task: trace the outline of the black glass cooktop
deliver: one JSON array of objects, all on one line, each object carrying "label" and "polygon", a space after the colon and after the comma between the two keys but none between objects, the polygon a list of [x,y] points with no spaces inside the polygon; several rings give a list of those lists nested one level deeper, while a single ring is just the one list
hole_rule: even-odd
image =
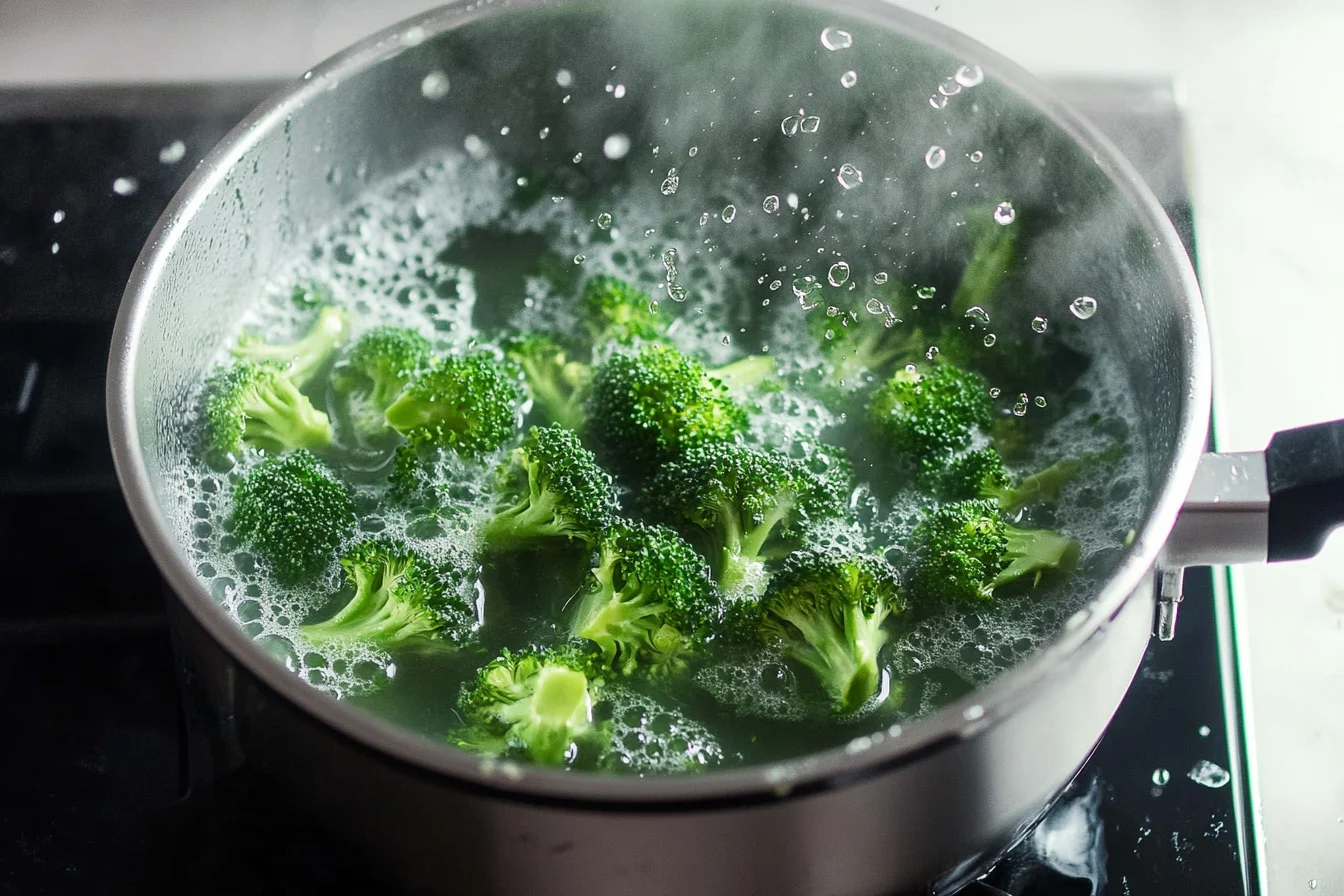
[{"label": "black glass cooktop", "polygon": [[[161,209],[200,158],[271,86],[0,90],[0,720],[0,894],[161,893],[382,893],[348,853],[323,836],[318,821],[266,800],[267,784],[245,766],[225,774],[202,760],[191,702],[182,700],[164,612],[164,590],[116,490],[105,430],[103,379],[112,320],[137,252]],[[1176,641],[1152,644],[1133,686],[1091,762],[1042,823],[967,892],[1016,896],[1083,894],[1259,893],[1259,865],[1251,813],[1231,608],[1211,570],[1190,570]],[[1192,217],[1183,178],[1180,114],[1163,84],[1063,83],[1059,86],[1116,141],[1147,177],[1192,249]]]}]

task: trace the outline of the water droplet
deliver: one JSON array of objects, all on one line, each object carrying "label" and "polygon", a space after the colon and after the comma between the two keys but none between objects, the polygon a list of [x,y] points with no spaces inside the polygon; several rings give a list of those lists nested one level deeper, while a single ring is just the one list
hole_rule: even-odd
[{"label": "water droplet", "polygon": [[671,168],[668,173],[660,188],[662,195],[667,196],[675,195],[679,187],[679,178],[676,168]]},{"label": "water droplet", "polygon": [[51,254],[54,255],[58,254],[60,250],[60,246],[58,242],[53,242],[50,248]]},{"label": "water droplet", "polygon": [[967,708],[963,713],[963,717],[969,721],[974,721],[983,717],[985,712],[983,706],[979,705],[974,705]]},{"label": "water droplet", "polygon": [[440,101],[448,95],[450,88],[449,77],[442,70],[436,70],[424,76],[420,86],[421,92],[425,99],[432,101]]},{"label": "water droplet", "polygon": [[698,146],[691,146],[688,151],[688,156],[694,158],[698,153]]},{"label": "water droplet", "polygon": [[499,132],[501,136],[508,136],[511,132],[511,128],[506,125],[501,127]]},{"label": "water droplet", "polygon": [[828,282],[834,287],[839,287],[845,284],[849,280],[851,271],[849,263],[842,261],[832,265],[828,273]]},{"label": "water droplet", "polygon": [[139,188],[139,182],[137,178],[128,176],[126,177],[119,177],[114,180],[112,187],[113,192],[121,196],[130,196],[136,193]]},{"label": "water droplet", "polygon": [[178,163],[185,157],[186,149],[185,143],[179,139],[172,142],[159,150],[159,160],[161,164],[170,165]]},{"label": "water droplet", "polygon": [[573,85],[573,75],[568,69],[561,69],[557,71],[555,78],[557,85],[567,88]]},{"label": "water droplet", "polygon": [[549,136],[552,130],[548,127],[544,127],[540,130],[538,135],[540,140],[546,140]]},{"label": "water droplet", "polygon": [[977,305],[971,307],[965,312],[964,316],[983,324],[988,324],[990,321],[990,317],[987,311],[982,307]]},{"label": "water droplet", "polygon": [[1096,299],[1088,296],[1084,296],[1074,299],[1070,305],[1070,311],[1078,320],[1086,320],[1091,318],[1096,313],[1098,304]]},{"label": "water droplet", "polygon": [[802,121],[802,117],[798,115],[790,115],[781,120],[781,130],[784,135],[790,137],[795,136],[798,132]]},{"label": "water droplet", "polygon": [[572,159],[573,163],[577,164],[581,162],[583,158],[582,152],[579,152],[574,155]]},{"label": "water droplet", "polygon": [[1037,333],[1045,333],[1048,328],[1048,321],[1045,317],[1037,316],[1032,319],[1031,326],[1032,330]]},{"label": "water droplet", "polygon": [[720,215],[721,219],[724,223],[732,223],[735,219],[737,211],[735,205],[729,204],[722,211]]},{"label": "water droplet", "polygon": [[678,251],[674,248],[670,248],[665,250],[662,256],[662,262],[666,268],[670,269],[674,267],[678,259]]},{"label": "water droplet", "polygon": [[1207,760],[1199,760],[1186,775],[1194,782],[1210,788],[1221,788],[1229,782],[1230,774],[1220,766]]},{"label": "water droplet", "polygon": [[957,83],[963,87],[969,88],[977,86],[984,81],[984,73],[981,67],[977,65],[963,65],[956,72],[954,77]]},{"label": "water droplet", "polygon": [[772,291],[776,291],[781,288],[783,284],[781,280],[776,279],[772,281],[769,285],[769,289]]},{"label": "water droplet", "polygon": [[770,214],[778,212],[780,205],[780,200],[778,196],[773,194],[765,197],[762,206],[763,211]]},{"label": "water droplet", "polygon": [[991,398],[997,399],[1001,394],[1001,389],[998,387],[991,387],[989,390],[989,394]]},{"label": "water droplet", "polygon": [[946,150],[940,146],[934,145],[929,148],[925,155],[924,160],[926,165],[929,169],[934,170],[940,167],[945,163],[947,155]]},{"label": "water droplet", "polygon": [[886,304],[875,298],[870,298],[866,303],[865,308],[870,314],[877,315],[882,315],[888,310]]},{"label": "water droplet", "polygon": [[703,227],[707,225],[710,219],[710,216],[708,212],[703,212],[699,219],[699,226]]},{"label": "water droplet", "polygon": [[992,347],[996,344],[997,338],[995,334],[989,332],[982,340],[985,347]]},{"label": "water droplet", "polygon": [[727,346],[731,344],[731,338],[729,334],[724,334],[720,340],[721,344]]},{"label": "water droplet", "polygon": [[919,299],[925,300],[933,298],[936,293],[935,287],[931,286],[925,286],[917,289],[916,294]]},{"label": "water droplet", "polygon": [[856,72],[852,70],[844,72],[840,78],[840,82],[843,87],[847,89],[854,87],[857,83],[858,77]]},{"label": "water droplet", "polygon": [[800,127],[801,131],[806,134],[814,134],[818,132],[821,121],[817,115],[803,117]]},{"label": "water droplet", "polygon": [[948,103],[948,98],[940,93],[936,93],[929,97],[929,102],[932,108],[939,110],[945,109]]},{"label": "water droplet", "polygon": [[52,218],[53,223],[60,224],[65,220],[66,214],[63,210],[58,209],[53,213]]},{"label": "water droplet", "polygon": [[935,345],[932,345],[926,350],[925,355],[926,359],[930,361],[934,361],[941,350]]},{"label": "water droplet", "polygon": [[1039,408],[1044,408],[1047,406],[1047,402],[1046,397],[1038,395],[1034,400],[1035,405]]},{"label": "water droplet", "polygon": [[1012,408],[1012,413],[1018,417],[1023,417],[1027,412],[1029,400],[1029,396],[1024,393],[1020,393],[1017,401]]},{"label": "water droplet", "polygon": [[823,46],[830,51],[836,51],[850,48],[853,44],[853,38],[850,32],[834,27],[827,27],[821,32],[820,39]]},{"label": "water droplet", "polygon": [[977,164],[981,162],[984,157],[983,151],[977,150],[968,154],[968,158],[972,163]]},{"label": "water droplet", "polygon": [[478,136],[474,134],[469,134],[464,140],[464,149],[471,157],[478,160],[483,158],[487,153],[487,147],[483,140]]},{"label": "water droplet", "polygon": [[579,265],[583,264],[586,260],[586,256],[579,254],[573,257],[574,264]]},{"label": "water droplet", "polygon": [[627,92],[625,84],[617,84],[612,91],[614,98],[621,99],[625,97]]},{"label": "water droplet", "polygon": [[607,137],[603,145],[603,153],[609,160],[620,160],[627,155],[631,147],[631,140],[624,134],[617,133]]},{"label": "water droplet", "polygon": [[879,271],[873,275],[873,283],[880,286],[886,284],[888,281],[888,274],[884,271]]},{"label": "water droplet", "polygon": [[1310,889],[1314,890],[1318,888],[1318,880],[1313,878],[1308,880],[1308,885]]},{"label": "water droplet", "polygon": [[688,291],[684,286],[674,283],[670,283],[667,288],[668,295],[673,300],[677,302],[685,302],[688,296]]},{"label": "water droplet", "polygon": [[[1198,730],[1199,737],[1209,737],[1211,733],[1210,727],[1206,725],[1202,725]],[[1344,821],[1342,818],[1341,821]]]},{"label": "water droplet", "polygon": [[603,212],[597,216],[596,223],[600,230],[608,230],[612,226],[613,218],[611,214]]},{"label": "water droplet", "polygon": [[1164,768],[1158,768],[1153,772],[1151,780],[1155,786],[1162,787],[1166,786],[1170,780],[1170,772]]},{"label": "water droplet", "polygon": [[661,305],[657,299],[650,299],[647,305],[648,311],[652,314],[657,314]]},{"label": "water droplet", "polygon": [[1016,214],[1015,210],[1010,201],[1005,201],[998,204],[995,209],[993,214],[995,222],[1001,225],[1006,225],[1010,224],[1015,220]]},{"label": "water droplet", "polygon": [[948,78],[938,85],[938,92],[943,95],[949,97],[956,95],[961,92],[962,86],[953,78]]},{"label": "water droplet", "polygon": [[837,180],[844,189],[849,190],[863,183],[863,174],[858,168],[848,162],[841,165],[837,173]]}]

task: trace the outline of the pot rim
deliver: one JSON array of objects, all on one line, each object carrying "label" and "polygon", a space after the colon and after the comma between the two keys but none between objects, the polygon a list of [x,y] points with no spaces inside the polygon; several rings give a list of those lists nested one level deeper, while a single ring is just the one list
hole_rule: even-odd
[{"label": "pot rim", "polygon": [[849,786],[975,735],[1032,698],[1039,682],[1062,673],[1089,639],[1100,635],[1153,568],[1191,483],[1207,435],[1211,373],[1207,324],[1193,267],[1173,226],[1141,177],[1106,138],[1033,76],[1003,56],[951,28],[881,0],[789,0],[796,5],[831,11],[903,35],[980,66],[1089,152],[1143,226],[1181,311],[1183,350],[1190,363],[1172,467],[1120,564],[1096,597],[1065,624],[1058,638],[1025,662],[929,717],[841,746],[784,761],[691,775],[643,778],[562,771],[478,757],[395,726],[316,690],[266,654],[211,598],[172,535],[157,504],[142,454],[135,394],[140,337],[158,280],[197,209],[250,147],[321,92],[337,88],[344,78],[387,60],[401,50],[474,21],[510,11],[566,5],[574,0],[505,0],[501,3],[456,0],[367,37],[316,67],[260,105],[211,150],[174,197],[152,231],[132,271],[115,326],[108,369],[107,404],[112,451],[120,483],[140,534],[169,584],[203,630],[261,684],[346,739],[426,775],[451,778],[465,788],[532,802],[621,811],[690,810],[759,803]]}]

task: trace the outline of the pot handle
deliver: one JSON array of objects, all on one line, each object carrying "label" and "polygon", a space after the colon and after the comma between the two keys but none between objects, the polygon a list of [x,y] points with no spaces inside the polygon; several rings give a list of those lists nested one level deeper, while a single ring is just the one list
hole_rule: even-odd
[{"label": "pot handle", "polygon": [[1344,522],[1344,419],[1279,432],[1274,435],[1264,455],[1269,497],[1267,545],[1267,560],[1271,562],[1306,559],[1319,553],[1330,533]]}]

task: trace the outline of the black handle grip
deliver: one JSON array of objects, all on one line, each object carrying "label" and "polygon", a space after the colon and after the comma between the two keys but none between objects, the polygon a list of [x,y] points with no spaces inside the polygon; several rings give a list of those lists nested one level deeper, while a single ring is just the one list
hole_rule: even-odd
[{"label": "black handle grip", "polygon": [[1317,555],[1332,530],[1344,522],[1344,419],[1280,432],[1271,439],[1265,454],[1270,499],[1269,514],[1268,560],[1272,562],[1304,559]]}]

